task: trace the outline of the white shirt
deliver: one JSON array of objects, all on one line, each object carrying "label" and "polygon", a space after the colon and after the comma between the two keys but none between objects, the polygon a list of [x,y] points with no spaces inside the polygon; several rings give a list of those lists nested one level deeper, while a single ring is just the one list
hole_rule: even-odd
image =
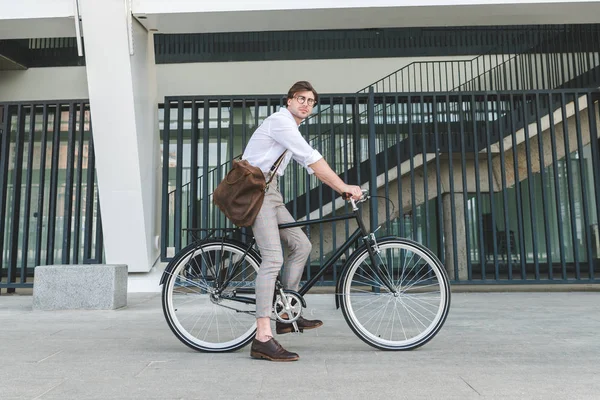
[{"label": "white shirt", "polygon": [[283,175],[284,171],[292,157],[300,164],[306,168],[309,174],[315,172],[308,166],[323,158],[321,154],[310,146],[300,133],[298,126],[293,116],[287,109],[282,107],[279,111],[266,118],[253,134],[250,139],[241,158],[246,160],[252,165],[259,168],[264,172],[268,172],[284,151],[288,150],[277,171],[277,175]]}]

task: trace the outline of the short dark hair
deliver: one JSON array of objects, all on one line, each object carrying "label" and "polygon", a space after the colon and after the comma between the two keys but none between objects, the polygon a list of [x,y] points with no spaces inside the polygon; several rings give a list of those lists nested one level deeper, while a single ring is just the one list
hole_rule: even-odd
[{"label": "short dark hair", "polygon": [[293,99],[295,94],[299,92],[306,91],[311,91],[313,94],[315,98],[315,102],[318,102],[318,94],[310,82],[306,81],[298,81],[290,88],[287,95],[287,99]]}]

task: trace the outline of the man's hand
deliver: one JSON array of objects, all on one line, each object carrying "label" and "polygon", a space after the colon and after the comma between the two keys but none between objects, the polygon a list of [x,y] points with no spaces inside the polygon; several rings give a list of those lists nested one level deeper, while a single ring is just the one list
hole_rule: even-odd
[{"label": "man's hand", "polygon": [[353,185],[345,185],[345,189],[342,191],[351,194],[353,199],[355,200],[359,200],[361,199],[363,195],[362,190],[359,186]]}]

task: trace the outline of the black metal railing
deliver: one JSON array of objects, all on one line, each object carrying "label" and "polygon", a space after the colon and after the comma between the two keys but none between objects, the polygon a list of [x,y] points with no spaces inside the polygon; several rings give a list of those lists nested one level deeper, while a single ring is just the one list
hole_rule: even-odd
[{"label": "black metal railing", "polygon": [[[369,212],[372,228],[389,219],[382,232],[411,237],[432,249],[447,266],[455,282],[504,283],[508,282],[595,281],[598,269],[598,199],[600,195],[600,164],[598,158],[598,91],[572,90],[484,93],[376,93],[321,96],[321,108],[328,109],[301,126],[301,130],[344,180],[365,186],[374,194],[390,198],[396,207],[386,201],[372,202]],[[165,162],[163,194],[163,260],[189,242],[183,229],[231,226],[211,202],[211,192],[229,168],[222,162],[241,152],[255,127],[282,104],[280,96],[248,97],[179,97],[165,99],[165,123],[162,131],[163,153],[170,152]],[[313,218],[342,211],[337,195],[298,166],[291,165],[280,183],[289,210],[295,218]],[[308,230],[316,249],[310,261],[315,265],[345,237],[349,227],[339,223]],[[200,158],[202,169],[194,168]],[[189,145],[191,157],[185,155]]]},{"label": "black metal railing", "polygon": [[94,163],[94,155],[89,105],[88,101],[55,101],[51,102],[34,102],[0,103],[0,288],[6,288],[10,291],[20,287],[32,287],[32,279],[35,266],[53,264],[99,263],[103,258],[103,241]]},{"label": "black metal railing", "polygon": [[439,60],[414,62],[393,72],[360,90],[359,93],[367,93],[372,86],[377,93],[415,92],[482,91],[503,91],[548,90],[559,88],[583,88],[600,86],[600,27],[595,25],[551,27],[546,29],[524,30],[506,37],[497,48],[469,60]]}]

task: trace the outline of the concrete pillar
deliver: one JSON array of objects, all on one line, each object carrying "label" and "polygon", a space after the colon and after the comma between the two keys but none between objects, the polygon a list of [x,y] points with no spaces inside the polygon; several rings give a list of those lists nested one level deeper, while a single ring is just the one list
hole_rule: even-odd
[{"label": "concrete pillar", "polygon": [[[455,221],[452,220],[451,198],[452,194],[446,194],[442,195],[443,209],[443,224],[444,226],[446,269],[451,280],[468,280],[467,247],[467,241],[465,225],[464,202],[464,193],[454,193],[455,214]],[[455,269],[454,253],[454,245],[456,245],[456,250],[458,265]],[[452,231],[454,225],[456,234]]]},{"label": "concrete pillar", "polygon": [[[126,1],[118,0],[79,0],[85,48],[87,78],[90,101],[97,174],[106,259],[107,264],[127,264],[129,272],[148,272],[158,257],[156,217],[160,211],[158,206],[159,148],[156,84],[153,38],[137,21],[128,24]],[[133,40],[133,56],[129,51]]]}]

